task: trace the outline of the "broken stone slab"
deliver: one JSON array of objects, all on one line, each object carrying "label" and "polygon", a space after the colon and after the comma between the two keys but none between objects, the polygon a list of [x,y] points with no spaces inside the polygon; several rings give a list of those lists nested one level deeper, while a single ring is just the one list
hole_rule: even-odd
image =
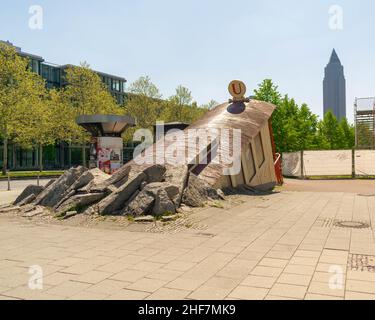
[{"label": "broken stone slab", "polygon": [[23,201],[18,202],[18,206],[22,207],[33,202],[36,198],[36,195],[34,194],[30,194],[29,196],[22,200]]},{"label": "broken stone slab", "polygon": [[61,204],[56,210],[59,213],[70,211],[73,209],[76,210],[81,211],[86,207],[96,203],[103,199],[106,195],[103,193],[93,193],[91,194],[79,194],[75,195],[67,200],[67,201]]},{"label": "broken stone slab", "polygon": [[77,215],[79,213],[76,211],[70,211],[66,212],[66,213],[63,218],[64,220],[68,219]]},{"label": "broken stone slab", "polygon": [[192,208],[184,204],[183,204],[178,208],[176,209],[177,213],[192,212],[193,210]]},{"label": "broken stone slab", "polygon": [[39,194],[34,202],[36,205],[40,205],[53,208],[55,206],[64,198],[66,192],[78,179],[87,169],[81,166],[76,168],[72,168],[65,172],[63,175],[47,188],[46,188]]},{"label": "broken stone slab", "polygon": [[182,202],[187,205],[193,207],[203,207],[206,202],[210,200],[216,200],[220,199],[215,189],[211,187],[208,183],[201,179],[197,176],[193,174],[189,174],[188,184],[184,192]]},{"label": "broken stone slab", "polygon": [[217,191],[216,189],[218,197],[222,200],[226,200],[226,197],[224,193],[221,189],[217,189]]},{"label": "broken stone slab", "polygon": [[189,174],[188,167],[189,166],[183,165],[179,166],[174,166],[168,167],[168,168],[165,175],[165,182],[168,182],[169,184],[174,186],[178,188],[178,192],[172,199],[172,200],[176,207],[177,208],[180,206],[183,194],[184,191],[186,187]]},{"label": "broken stone slab", "polygon": [[70,188],[69,190],[77,190],[82,188],[89,184],[93,179],[94,181],[94,176],[92,172],[90,171],[86,171],[76,180]]},{"label": "broken stone slab", "polygon": [[76,194],[76,191],[74,190],[69,190],[71,191],[68,190],[66,194],[64,196],[54,207],[55,210],[62,204],[67,201]]},{"label": "broken stone slab", "polygon": [[[90,181],[87,185],[77,190],[80,193],[87,193],[94,192],[91,190],[101,185],[107,180],[111,177],[110,175],[105,173],[99,169],[97,168],[96,168],[89,170],[94,177],[94,179]],[[102,188],[99,188],[104,190],[105,188],[106,187]]]},{"label": "broken stone slab", "polygon": [[38,196],[44,189],[44,187],[35,185],[28,185],[23,191],[16,199],[13,203],[15,205],[17,205],[27,198],[31,195]]},{"label": "broken stone slab", "polygon": [[121,213],[123,215],[138,216],[142,215],[147,214],[150,212],[153,207],[155,200],[154,196],[148,192],[144,189],[124,208]]},{"label": "broken stone slab", "polygon": [[165,222],[169,222],[174,221],[178,219],[179,215],[170,215],[166,216],[162,216],[162,221]]},{"label": "broken stone slab", "polygon": [[140,187],[141,183],[146,180],[147,176],[142,171],[132,178],[129,178],[129,180],[115,192],[112,193],[102,200],[98,205],[98,209],[100,214],[113,214],[122,210],[125,204]]},{"label": "broken stone slab", "polygon": [[54,183],[57,179],[52,179],[47,182],[47,184],[43,187],[46,188],[47,188]]},{"label": "broken stone slab", "polygon": [[6,213],[17,212],[21,210],[22,209],[18,206],[11,206],[9,207],[1,208],[0,211],[0,213]]},{"label": "broken stone slab", "polygon": [[142,189],[144,190],[150,194],[154,195],[154,197],[156,197],[158,193],[159,190],[163,190],[167,193],[168,197],[172,200],[179,192],[179,188],[178,187],[167,182],[156,182],[148,184]]},{"label": "broken stone slab", "polygon": [[155,182],[146,185],[139,194],[126,204],[121,214],[126,215],[130,215],[137,216],[151,212],[155,215],[161,215],[167,212],[175,213],[176,208],[174,204],[171,199],[172,199],[177,195],[179,191],[178,187],[165,182]]},{"label": "broken stone slab", "polygon": [[158,216],[164,215],[168,213],[172,214],[176,213],[176,208],[174,204],[164,189],[159,189],[155,199],[155,203],[152,211],[153,215]]},{"label": "broken stone slab", "polygon": [[154,165],[145,169],[144,172],[146,174],[147,178],[147,183],[151,183],[160,182],[164,181],[165,177],[166,169],[166,167],[162,165]]},{"label": "broken stone slab", "polygon": [[134,222],[141,223],[151,223],[155,221],[155,218],[153,216],[149,215],[145,216],[143,216],[135,218],[134,221]]},{"label": "broken stone slab", "polygon": [[44,208],[42,207],[35,207],[34,210],[26,212],[21,216],[25,217],[29,217],[27,218],[34,217],[40,215],[44,213]]},{"label": "broken stone slab", "polygon": [[[117,189],[118,188],[122,185],[125,184],[128,179],[131,168],[130,166],[125,166],[116,172],[111,176],[107,175],[108,177],[104,180],[103,181],[104,176],[102,175],[97,174],[97,176],[91,184],[86,188],[88,192],[104,192],[108,191],[109,186],[110,187]],[[122,182],[120,186],[119,182]],[[109,191],[114,191],[112,190],[114,189],[110,190]]]}]

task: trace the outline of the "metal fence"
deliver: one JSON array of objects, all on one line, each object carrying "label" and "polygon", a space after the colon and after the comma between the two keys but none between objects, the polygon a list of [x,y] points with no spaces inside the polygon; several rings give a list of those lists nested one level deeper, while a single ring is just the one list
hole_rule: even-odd
[{"label": "metal fence", "polygon": [[287,177],[339,176],[363,177],[370,176],[375,176],[375,150],[334,150],[332,151],[305,151],[290,153],[283,153],[282,158],[282,163],[283,175]]}]

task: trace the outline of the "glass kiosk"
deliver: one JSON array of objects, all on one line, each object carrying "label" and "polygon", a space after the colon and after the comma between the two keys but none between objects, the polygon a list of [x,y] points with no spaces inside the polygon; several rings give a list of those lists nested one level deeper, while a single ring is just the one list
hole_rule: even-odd
[{"label": "glass kiosk", "polygon": [[90,168],[98,168],[106,173],[111,174],[118,170],[123,164],[123,140],[120,135],[129,128],[135,126],[135,119],[129,116],[105,115],[83,115],[76,118],[76,123],[81,126],[92,135],[90,150]]}]

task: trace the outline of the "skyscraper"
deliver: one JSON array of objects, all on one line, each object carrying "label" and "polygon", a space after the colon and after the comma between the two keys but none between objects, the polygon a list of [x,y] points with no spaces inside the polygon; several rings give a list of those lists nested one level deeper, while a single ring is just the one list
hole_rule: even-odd
[{"label": "skyscraper", "polygon": [[323,94],[324,114],[330,110],[331,110],[338,120],[340,120],[346,116],[346,82],[344,74],[344,68],[340,61],[340,60],[334,48],[329,62],[325,69],[325,77],[323,83]]}]

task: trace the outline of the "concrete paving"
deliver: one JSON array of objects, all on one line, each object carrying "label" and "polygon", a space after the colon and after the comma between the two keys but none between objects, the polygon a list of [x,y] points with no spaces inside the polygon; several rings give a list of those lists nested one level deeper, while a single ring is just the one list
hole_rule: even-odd
[{"label": "concrete paving", "polygon": [[289,191],[330,192],[357,193],[365,194],[369,195],[371,194],[375,195],[375,180],[366,180],[362,179],[354,180],[311,180],[289,179],[285,179],[285,183],[282,190]]},{"label": "concrete paving", "polygon": [[[210,208],[202,209],[202,229],[188,229],[182,232],[164,234],[113,230],[38,224],[18,217],[11,218],[0,215],[0,299],[198,299],[243,299],[247,300],[322,299],[375,299],[375,246],[373,226],[375,222],[375,197],[341,192],[296,192],[282,191],[268,196],[242,196],[243,203],[229,209]],[[336,223],[357,220],[359,228],[349,228]]]}]

